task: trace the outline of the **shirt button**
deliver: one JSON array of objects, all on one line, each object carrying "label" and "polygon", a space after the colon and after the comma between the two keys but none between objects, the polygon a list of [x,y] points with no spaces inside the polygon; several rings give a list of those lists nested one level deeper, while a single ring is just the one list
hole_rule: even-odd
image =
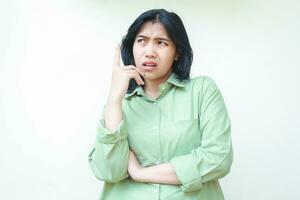
[{"label": "shirt button", "polygon": [[158,191],[159,190],[154,190],[154,194],[155,192],[157,195]]},{"label": "shirt button", "polygon": [[157,102],[154,102],[154,104],[157,104]]},{"label": "shirt button", "polygon": [[164,88],[166,87],[162,86],[162,90],[166,89]]},{"label": "shirt button", "polygon": [[157,160],[155,163],[156,165],[160,164],[160,160]]},{"label": "shirt button", "polygon": [[153,126],[153,129],[156,130],[157,128],[157,126]]}]

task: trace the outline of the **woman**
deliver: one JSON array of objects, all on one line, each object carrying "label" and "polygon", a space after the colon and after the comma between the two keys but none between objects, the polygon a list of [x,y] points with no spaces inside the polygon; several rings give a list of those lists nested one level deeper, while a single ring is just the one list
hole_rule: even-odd
[{"label": "woman", "polygon": [[[220,200],[224,199],[218,180],[229,172],[233,157],[230,130],[230,122],[223,98],[218,88],[212,79],[206,76],[201,76],[191,79],[189,75],[193,55],[185,29],[181,20],[175,13],[160,9],[147,11],[139,16],[129,28],[127,34],[122,41],[121,50],[117,48],[115,56],[110,93],[101,119],[98,128],[96,144],[89,155],[89,161],[92,171],[98,179],[105,181],[100,199],[111,200],[183,199]],[[120,53],[125,66],[120,66]]]}]

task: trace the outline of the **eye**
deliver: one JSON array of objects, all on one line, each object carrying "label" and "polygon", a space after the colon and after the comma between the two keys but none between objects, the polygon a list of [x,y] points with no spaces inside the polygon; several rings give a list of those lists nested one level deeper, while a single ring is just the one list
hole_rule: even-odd
[{"label": "eye", "polygon": [[145,39],[141,38],[139,39],[137,39],[137,41],[138,43],[145,42]]},{"label": "eye", "polygon": [[157,43],[161,46],[168,46],[168,43],[164,41],[160,41]]}]

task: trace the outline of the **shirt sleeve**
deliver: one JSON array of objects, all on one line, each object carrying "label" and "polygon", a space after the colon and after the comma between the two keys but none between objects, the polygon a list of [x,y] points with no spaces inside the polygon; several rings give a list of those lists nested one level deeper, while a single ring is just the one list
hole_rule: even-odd
[{"label": "shirt sleeve", "polygon": [[128,166],[129,148],[127,138],[127,133],[126,122],[124,117],[120,122],[117,128],[112,133],[105,127],[104,114],[102,114],[99,123],[97,130],[96,141],[92,148],[92,149],[88,156],[89,164],[93,172],[97,179],[108,182],[112,183],[116,183],[128,177]]},{"label": "shirt sleeve", "polygon": [[181,184],[181,189],[185,192],[190,192],[202,189],[202,185],[206,182],[222,178],[229,173],[233,160],[233,154],[231,138],[231,125],[227,110],[222,96],[218,88],[212,79],[206,77],[203,83],[203,87],[199,93],[199,127],[201,135],[201,145],[192,150],[189,154],[172,158],[170,161]]}]

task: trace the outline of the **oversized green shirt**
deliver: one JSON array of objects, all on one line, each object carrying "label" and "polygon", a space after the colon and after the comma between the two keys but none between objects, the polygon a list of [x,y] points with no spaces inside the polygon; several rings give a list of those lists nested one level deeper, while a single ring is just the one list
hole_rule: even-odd
[{"label": "oversized green shirt", "polygon": [[[160,85],[160,96],[155,99],[149,99],[145,94],[141,86],[137,87],[132,93],[126,95],[122,102],[123,118],[118,127],[112,134],[105,127],[103,113],[97,131],[96,142],[89,155],[89,162],[94,175],[100,180],[105,181],[101,194],[100,200],[164,200],[223,200],[224,197],[218,180],[228,174],[233,160],[233,155],[231,137],[231,124],[223,98],[215,82],[207,76],[201,76],[189,80],[179,81],[173,73],[168,80]],[[128,174],[128,164],[129,148],[134,151],[141,165],[145,167],[170,162],[181,184],[175,185],[135,182]]]}]

